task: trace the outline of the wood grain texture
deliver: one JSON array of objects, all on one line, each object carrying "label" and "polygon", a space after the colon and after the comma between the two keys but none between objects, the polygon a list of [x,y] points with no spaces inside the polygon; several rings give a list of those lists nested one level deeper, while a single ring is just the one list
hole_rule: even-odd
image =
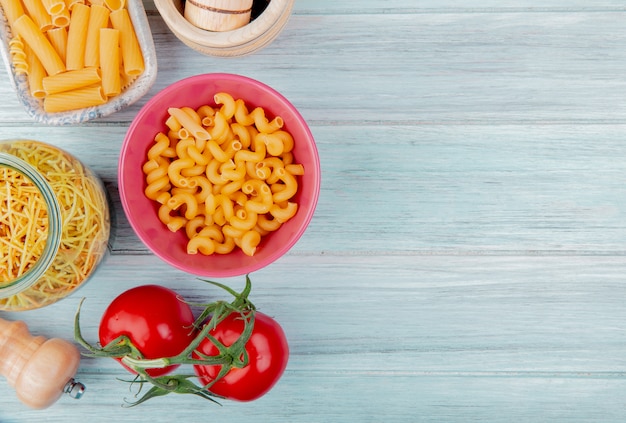
[{"label": "wood grain texture", "polygon": [[[25,313],[3,313],[2,318],[25,320],[35,334],[72,339],[72,320],[80,298],[85,297],[82,324],[85,337],[95,340],[99,318],[110,301],[124,289],[150,282],[173,287],[190,300],[203,300],[218,293],[200,281],[165,264],[147,251],[131,230],[118,201],[116,176],[118,152],[128,125],[141,106],[159,90],[180,78],[204,72],[233,72],[256,78],[278,89],[302,112],[316,138],[323,170],[322,191],[316,215],[301,241],[281,260],[253,274],[253,300],[260,309],[276,317],[284,327],[293,352],[285,375],[273,391],[258,401],[244,404],[225,402],[221,407],[183,396],[161,398],[139,408],[121,408],[124,399],[133,397],[120,366],[111,360],[83,358],[78,378],[88,386],[84,399],[64,399],[43,413],[24,408],[7,385],[0,382],[0,422],[19,423],[45,418],[48,422],[126,420],[165,422],[175,418],[182,421],[277,422],[623,422],[626,416],[623,393],[626,388],[626,281],[626,146],[625,142],[626,8],[621,1],[428,1],[330,1],[298,0],[284,32],[269,46],[251,56],[229,59],[204,56],[185,46],[167,29],[150,0],[145,2],[158,53],[159,73],[155,86],[137,104],[104,119],[70,127],[32,125],[0,70],[0,138],[33,138],[55,143],[80,157],[102,177],[114,206],[115,228],[108,257],[90,282],[73,296],[47,308]],[[221,281],[240,288],[241,277]]]}]

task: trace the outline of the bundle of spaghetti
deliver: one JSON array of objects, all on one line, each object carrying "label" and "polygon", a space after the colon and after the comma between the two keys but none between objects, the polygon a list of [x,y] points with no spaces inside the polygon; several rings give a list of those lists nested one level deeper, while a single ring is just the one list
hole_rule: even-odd
[{"label": "bundle of spaghetti", "polygon": [[48,215],[46,205],[42,195],[32,181],[18,171],[5,167],[0,167],[0,287],[19,277],[31,268],[41,255],[46,243],[48,223]]},{"label": "bundle of spaghetti", "polygon": [[[62,151],[51,146],[33,141],[21,141],[0,148],[34,166],[46,179],[56,196],[61,210],[62,226],[61,241],[58,252],[51,265],[40,280],[28,291],[17,295],[7,301],[18,301],[22,307],[29,304],[33,307],[66,295],[89,277],[106,252],[110,227],[107,200],[97,178],[75,158]],[[5,304],[1,299],[0,304]]]}]

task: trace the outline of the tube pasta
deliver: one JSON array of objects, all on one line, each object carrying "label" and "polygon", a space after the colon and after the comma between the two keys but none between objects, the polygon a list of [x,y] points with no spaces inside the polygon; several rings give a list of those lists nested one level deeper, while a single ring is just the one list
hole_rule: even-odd
[{"label": "tube pasta", "polygon": [[120,42],[123,61],[124,71],[127,75],[132,76],[140,75],[144,70],[144,63],[143,58],[137,37],[131,20],[130,19],[127,9],[121,8],[111,12],[110,17],[111,22],[114,28],[120,31]]},{"label": "tube pasta", "polygon": [[[109,20],[110,10],[106,7],[99,5],[92,5],[89,9],[89,17],[85,43],[84,60],[84,65],[88,67],[93,66],[95,67],[100,66],[101,61],[100,52],[102,46],[100,40],[102,28],[107,28]],[[107,59],[101,63],[106,64],[113,59],[117,64],[116,72],[119,80],[119,38],[115,45],[109,44],[105,44],[103,52]]]},{"label": "tube pasta", "polygon": [[100,69],[93,67],[70,71],[51,76],[44,77],[42,83],[46,94],[53,94],[85,87],[99,83],[101,80]]},{"label": "tube pasta", "polygon": [[12,27],[15,20],[24,14],[24,9],[21,1],[17,0],[0,0],[0,6],[2,7],[5,16],[9,25]]},{"label": "tube pasta", "polygon": [[168,109],[168,113],[177,120],[181,127],[184,127],[193,137],[197,139],[206,140],[211,138],[208,131],[204,128],[193,118],[187,113],[183,110],[179,108],[172,107]]},{"label": "tube pasta", "polygon": [[66,8],[62,10],[58,14],[52,15],[52,22],[55,28],[64,28],[68,27],[71,20],[70,13],[69,9]]},{"label": "tube pasta", "polygon": [[58,14],[65,10],[66,6],[64,0],[42,0],[42,3],[45,9],[49,15],[53,16]]},{"label": "tube pasta", "polygon": [[54,49],[59,55],[59,56],[64,63],[66,59],[67,37],[67,29],[64,27],[59,27],[48,30],[46,34],[52,45]]},{"label": "tube pasta", "polygon": [[104,0],[104,3],[107,7],[109,9],[112,11],[116,11],[124,8],[125,6],[125,0]]},{"label": "tube pasta", "polygon": [[45,70],[42,65],[38,58],[33,54],[27,54],[28,70],[28,75],[29,89],[32,96],[36,98],[42,98],[46,96],[45,91],[43,87],[43,79],[45,76]]},{"label": "tube pasta", "polygon": [[68,37],[66,65],[68,70],[76,70],[84,68],[85,58],[85,50],[89,23],[90,7],[83,4],[76,4],[72,11],[68,32]]},{"label": "tube pasta", "polygon": [[227,254],[238,248],[243,254],[253,256],[262,246],[263,237],[277,230],[297,213],[298,205],[294,199],[298,189],[298,176],[305,174],[303,165],[295,162],[292,153],[294,143],[292,135],[282,128],[283,122],[279,116],[269,120],[263,108],[257,107],[249,114],[244,100],[233,98],[229,93],[217,92],[214,97],[215,107],[207,104],[194,109],[187,107],[170,107],[164,123],[165,131],[155,134],[153,144],[149,147],[143,169],[146,181],[145,196],[159,203],[158,218],[172,231],[183,230],[188,240],[186,250],[188,254]]},{"label": "tube pasta", "polygon": [[[88,91],[75,92],[79,86],[85,86],[83,81],[75,80],[64,89],[51,89],[43,94],[40,86],[29,87],[29,92],[36,98],[41,98],[44,111],[55,113],[99,105],[120,94],[144,72],[145,66],[142,51],[124,0],[29,0],[0,0],[0,4],[13,33],[13,37],[9,42],[11,62],[15,73],[27,75],[29,84],[37,84],[40,78],[39,72],[31,76],[27,65],[32,61],[30,55],[35,55],[48,77],[68,73],[66,80],[77,77],[68,72],[82,71],[88,68],[97,68],[101,79],[94,82],[100,89],[95,86]],[[80,97],[81,101],[73,102],[64,100],[67,96],[46,100],[47,95],[59,94],[65,92],[71,97]],[[103,41],[99,40],[103,30],[107,31]],[[118,41],[113,34],[114,30],[118,31]],[[107,58],[101,62],[101,56]]]},{"label": "tube pasta", "polygon": [[37,27],[33,21],[28,15],[24,14],[14,22],[14,26],[18,34],[28,45],[40,61],[48,75],[55,75],[66,70],[65,65],[49,41]]},{"label": "tube pasta", "polygon": [[177,129],[184,128],[188,131],[190,135],[197,139],[203,140],[207,140],[211,138],[208,131],[192,117],[188,113],[181,109],[176,107],[171,107],[166,111],[179,123],[180,127]]},{"label": "tube pasta", "polygon": [[120,94],[121,90],[121,80],[119,71],[120,67],[119,40],[119,31],[115,29],[105,28],[99,28],[98,47],[99,57],[98,62],[101,66],[102,74],[102,85],[104,93],[107,97],[111,97]]},{"label": "tube pasta", "polygon": [[73,108],[84,108],[104,104],[107,99],[103,91],[101,86],[95,86],[66,91],[45,96],[43,104],[45,111],[51,113],[63,111]]},{"label": "tube pasta", "polygon": [[[85,0],[65,0],[66,5],[66,9],[71,11],[77,3],[78,4],[85,4]],[[91,5],[98,4],[97,2],[91,1],[90,0]]]},{"label": "tube pasta", "polygon": [[24,6],[29,15],[42,33],[54,27],[53,26],[52,19],[50,15],[46,10],[41,0],[22,0]]}]

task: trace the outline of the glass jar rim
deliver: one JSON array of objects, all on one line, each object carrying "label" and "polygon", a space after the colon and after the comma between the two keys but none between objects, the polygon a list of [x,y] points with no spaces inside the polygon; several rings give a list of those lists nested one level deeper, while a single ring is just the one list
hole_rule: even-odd
[{"label": "glass jar rim", "polygon": [[58,200],[51,186],[45,178],[33,166],[21,159],[8,153],[0,152],[0,166],[12,169],[20,173],[32,181],[35,186],[41,193],[46,204],[48,217],[48,232],[46,242],[42,254],[37,260],[31,268],[9,283],[0,286],[0,298],[8,298],[21,292],[35,283],[42,276],[52,263],[57,254],[61,242],[62,224],[62,219],[60,205]]}]

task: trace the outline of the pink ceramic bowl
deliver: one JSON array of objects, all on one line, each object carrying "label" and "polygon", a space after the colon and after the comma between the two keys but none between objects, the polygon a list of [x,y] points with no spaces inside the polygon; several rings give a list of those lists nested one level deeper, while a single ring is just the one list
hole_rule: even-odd
[{"label": "pink ceramic bowl", "polygon": [[[229,277],[243,275],[260,269],[272,263],[289,251],[304,233],[313,216],[319,196],[321,177],[319,157],[314,139],[304,119],[296,109],[285,97],[265,84],[247,77],[231,74],[215,73],[194,76],[176,82],[155,95],[138,113],[128,130],[121,149],[118,174],[120,196],[123,208],[132,228],[145,245],[160,258],[176,268],[202,277]],[[237,248],[232,253],[207,255],[198,254],[192,255],[186,252],[187,238],[184,231],[172,232],[159,220],[157,214],[158,204],[143,195],[146,184],[142,168],[155,135],[160,131],[166,132],[165,122],[168,107],[198,107],[205,104],[213,104],[213,95],[221,91],[228,92],[235,98],[242,98],[251,110],[259,105],[265,109],[268,117],[281,116],[284,121],[283,128],[292,134],[295,144],[293,152],[296,162],[304,164],[305,174],[299,177],[299,189],[294,199],[298,204],[298,210],[295,216],[282,225],[278,230],[264,237],[254,256],[250,257]]]}]

